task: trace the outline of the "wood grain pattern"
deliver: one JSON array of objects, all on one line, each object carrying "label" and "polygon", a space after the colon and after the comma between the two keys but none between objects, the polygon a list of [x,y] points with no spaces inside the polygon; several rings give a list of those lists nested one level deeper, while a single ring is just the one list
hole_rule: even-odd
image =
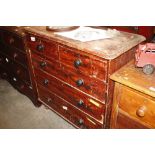
[{"label": "wood grain pattern", "polygon": [[[133,59],[132,61],[119,70],[111,76],[114,81],[115,79],[115,90],[114,99],[111,117],[111,128],[120,128],[118,127],[125,128],[155,128],[155,121],[154,123],[155,117],[155,99],[152,90],[147,90],[146,92],[147,87],[144,87],[153,83],[152,78],[155,78],[152,76],[148,76],[143,73],[141,69],[135,68]],[[137,76],[140,75],[142,76]]]},{"label": "wood grain pattern", "polygon": [[69,121],[74,124],[74,126],[78,127],[79,128],[86,128],[84,129],[91,128],[102,128],[102,124],[101,124],[97,122],[93,119],[91,117],[87,116],[78,110],[76,109],[64,100],[56,95],[47,91],[47,89],[43,89],[43,88],[39,86],[39,96],[42,101],[43,101],[54,110],[56,111],[65,118]]},{"label": "wood grain pattern", "polygon": [[[49,107],[73,124],[77,127],[80,127],[77,124],[77,120],[84,121],[88,125],[83,128],[109,128],[111,108],[112,106],[112,99],[114,86],[114,82],[108,78],[109,76],[134,57],[135,46],[145,38],[138,36],[134,36],[130,34],[122,34],[124,38],[114,38],[110,40],[101,40],[89,42],[84,43],[75,41],[67,38],[58,36],[51,32],[45,32],[44,27],[35,27],[33,28],[26,28],[27,39],[28,43],[29,57],[30,66],[32,71],[31,73],[33,78],[34,87],[37,93],[40,92],[38,100],[44,104],[49,106],[48,99],[50,93],[55,95],[58,97],[57,103],[61,97],[63,102],[59,101],[66,106],[71,106],[70,110],[65,113],[61,111],[59,105],[56,104],[56,108],[52,103]],[[38,47],[42,50],[37,52],[36,48],[38,44],[45,45]],[[46,51],[44,50],[52,48],[54,52],[49,52],[50,54],[48,57],[48,50]],[[89,119],[95,120],[95,124],[84,117],[89,116]],[[127,40],[121,42],[121,47],[119,43],[121,39]],[[56,101],[54,96],[50,97]],[[96,126],[96,122],[100,124]],[[32,40],[35,38],[35,41]],[[44,89],[45,91],[41,90]]]},{"label": "wood grain pattern", "polygon": [[0,34],[1,38],[0,43],[0,69],[1,67],[0,77],[1,77],[9,81],[12,85],[15,88],[22,93],[27,96],[33,101],[34,96],[32,88],[31,81],[29,73],[27,58],[25,44],[25,34],[23,31],[23,27],[0,27]]}]

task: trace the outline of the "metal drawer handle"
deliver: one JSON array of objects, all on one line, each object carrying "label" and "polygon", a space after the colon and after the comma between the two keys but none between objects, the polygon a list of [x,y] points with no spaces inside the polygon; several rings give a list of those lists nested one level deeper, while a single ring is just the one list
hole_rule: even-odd
[{"label": "metal drawer handle", "polygon": [[144,117],[145,115],[146,107],[144,106],[142,106],[138,108],[136,112],[136,115],[139,117]]}]

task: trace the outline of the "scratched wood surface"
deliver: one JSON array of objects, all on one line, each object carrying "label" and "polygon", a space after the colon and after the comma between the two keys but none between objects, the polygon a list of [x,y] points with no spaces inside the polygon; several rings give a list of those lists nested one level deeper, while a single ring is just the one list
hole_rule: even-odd
[{"label": "scratched wood surface", "polygon": [[24,28],[26,32],[28,32],[34,35],[42,36],[47,39],[59,42],[60,43],[67,45],[70,47],[76,48],[90,54],[90,53],[97,56],[110,60],[115,58],[127,51],[138,44],[145,40],[145,37],[144,37],[140,35],[124,32],[122,32],[118,33],[115,37],[106,39],[101,39],[92,41],[84,42],[79,41],[67,38],[60,35],[54,33],[50,31],[47,31],[45,26],[33,26],[30,27],[26,27]]},{"label": "scratched wood surface", "polygon": [[119,83],[123,84],[129,87],[133,88],[137,90],[153,97],[155,97],[155,71],[153,74],[149,75],[144,74],[142,70],[142,68],[139,68],[135,67],[134,60],[131,60],[127,65],[123,67],[112,75],[111,76],[110,78],[115,81]]}]

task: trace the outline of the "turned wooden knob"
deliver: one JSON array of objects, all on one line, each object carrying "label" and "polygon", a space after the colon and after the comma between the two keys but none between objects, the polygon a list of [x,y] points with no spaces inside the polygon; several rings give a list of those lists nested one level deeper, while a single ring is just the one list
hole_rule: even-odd
[{"label": "turned wooden knob", "polygon": [[19,69],[16,71],[17,75],[20,75],[21,74],[21,70]]},{"label": "turned wooden knob", "polygon": [[14,59],[16,59],[18,56],[18,54],[16,53],[13,54]]},{"label": "turned wooden knob", "polygon": [[14,38],[10,38],[9,42],[10,44],[14,43],[15,39],[14,41]]},{"label": "turned wooden knob", "polygon": [[144,106],[142,106],[138,108],[136,112],[136,115],[140,117],[144,117],[145,115],[146,107]]}]

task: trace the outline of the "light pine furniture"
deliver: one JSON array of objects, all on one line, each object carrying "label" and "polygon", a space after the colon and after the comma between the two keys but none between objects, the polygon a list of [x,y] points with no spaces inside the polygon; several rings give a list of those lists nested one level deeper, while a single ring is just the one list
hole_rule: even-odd
[{"label": "light pine furniture", "polygon": [[115,81],[115,85],[114,96],[112,111],[111,118],[111,123],[110,127],[113,128],[121,128],[126,129],[130,128],[134,129],[149,128],[155,128],[155,73],[148,75],[144,74],[141,68],[136,68],[134,64],[134,60],[132,60],[132,61],[113,74],[110,78]]}]

